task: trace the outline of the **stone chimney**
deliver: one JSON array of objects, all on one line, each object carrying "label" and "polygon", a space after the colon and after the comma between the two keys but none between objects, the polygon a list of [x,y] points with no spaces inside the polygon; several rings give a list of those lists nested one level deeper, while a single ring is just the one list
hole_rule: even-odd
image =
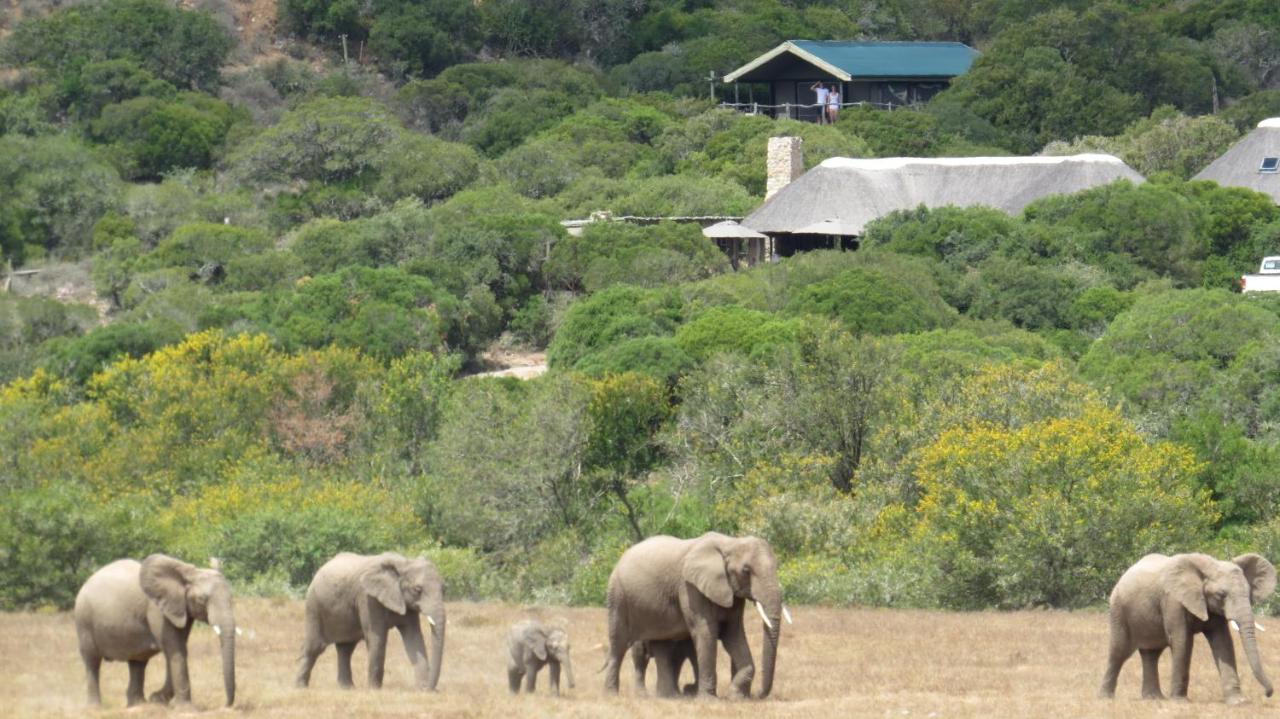
[{"label": "stone chimney", "polygon": [[767,162],[767,182],[765,199],[767,200],[792,181],[799,177],[803,172],[802,137],[773,137],[768,139]]}]

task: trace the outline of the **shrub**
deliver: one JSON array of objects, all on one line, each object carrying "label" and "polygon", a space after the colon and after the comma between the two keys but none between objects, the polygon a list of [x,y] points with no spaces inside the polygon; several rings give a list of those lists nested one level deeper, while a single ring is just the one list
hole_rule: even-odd
[{"label": "shrub", "polygon": [[680,306],[679,298],[672,292],[661,290],[647,290],[626,286],[617,286],[601,291],[570,306],[548,350],[548,360],[552,366],[571,367],[588,354],[628,338],[669,335],[677,322]]},{"label": "shrub", "polygon": [[147,503],[136,498],[107,502],[94,498],[84,489],[65,482],[56,481],[48,485],[29,489],[8,489],[0,493],[0,607],[9,610],[51,606],[61,609],[70,608],[80,587],[94,570],[114,560],[127,557],[139,558],[159,548],[155,529],[151,525]]},{"label": "shrub", "polygon": [[916,332],[945,326],[953,322],[953,317],[939,295],[929,296],[920,290],[920,284],[875,268],[850,268],[835,277],[799,290],[787,305],[787,311],[794,314],[811,314],[838,319],[851,331],[858,334],[890,334]]}]

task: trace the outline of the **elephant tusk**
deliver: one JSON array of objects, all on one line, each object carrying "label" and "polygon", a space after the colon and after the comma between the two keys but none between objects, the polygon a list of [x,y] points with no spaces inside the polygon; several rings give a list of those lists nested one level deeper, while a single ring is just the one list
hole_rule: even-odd
[{"label": "elephant tusk", "polygon": [[1254,625],[1259,631],[1266,631],[1265,627],[1255,620]]},{"label": "elephant tusk", "polygon": [[791,615],[789,611],[784,604],[782,607],[782,613],[785,620],[789,625],[793,624]]},{"label": "elephant tusk", "polygon": [[430,615],[426,615],[426,619],[430,626],[434,627],[438,625],[436,623],[435,621]]},{"label": "elephant tusk", "polygon": [[1230,624],[1231,628],[1238,632],[1240,632],[1240,627],[1236,621],[1234,620],[1230,620],[1229,624]]},{"label": "elephant tusk", "polygon": [[240,627],[236,627],[235,632],[236,636],[241,636],[243,633]]},{"label": "elephant tusk", "polygon": [[213,625],[212,628],[215,634],[216,635],[221,636],[222,632],[221,627],[218,625]]},{"label": "elephant tusk", "polygon": [[767,628],[771,630],[773,629],[772,624],[766,614],[762,605],[759,601],[755,601],[755,606],[762,620]]}]

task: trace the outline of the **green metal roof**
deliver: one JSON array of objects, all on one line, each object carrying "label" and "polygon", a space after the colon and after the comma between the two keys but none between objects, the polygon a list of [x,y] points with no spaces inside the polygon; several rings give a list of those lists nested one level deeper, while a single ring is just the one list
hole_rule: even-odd
[{"label": "green metal roof", "polygon": [[949,78],[965,73],[979,53],[972,48],[959,42],[864,42],[793,40],[784,43],[724,77],[725,82],[733,82],[750,73],[754,76],[767,72],[766,65],[783,54],[788,54],[807,62],[844,81],[856,78]]}]

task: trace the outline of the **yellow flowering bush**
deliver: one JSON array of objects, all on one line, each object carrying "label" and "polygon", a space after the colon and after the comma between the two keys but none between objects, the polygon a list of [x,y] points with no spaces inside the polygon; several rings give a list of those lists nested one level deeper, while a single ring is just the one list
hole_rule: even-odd
[{"label": "yellow flowering bush", "polygon": [[1087,397],[1076,416],[1055,417],[1015,426],[975,420],[948,430],[918,452],[915,470],[921,493],[910,529],[911,540],[940,555],[943,571],[938,603],[956,607],[1052,605],[1074,606],[1103,601],[1109,588],[1126,566],[1147,552],[1188,550],[1207,535],[1217,515],[1207,492],[1194,489],[1193,477],[1199,468],[1190,450],[1165,442],[1148,442],[1115,410]]}]

